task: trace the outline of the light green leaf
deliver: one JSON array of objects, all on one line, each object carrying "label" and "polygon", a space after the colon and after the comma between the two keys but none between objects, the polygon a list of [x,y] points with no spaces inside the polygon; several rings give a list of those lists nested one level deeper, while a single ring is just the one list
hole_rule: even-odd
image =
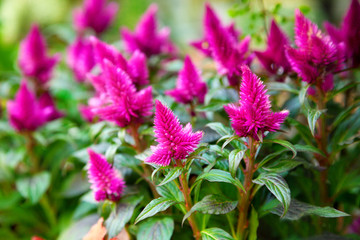
[{"label": "light green leaf", "polygon": [[157,192],[163,197],[172,199],[178,202],[184,202],[184,198],[182,193],[178,188],[175,183],[176,182],[170,182],[166,184],[161,186],[156,187]]},{"label": "light green leaf", "polygon": [[206,126],[210,128],[216,132],[221,136],[230,135],[232,135],[232,133],[229,127],[225,127],[222,123],[216,122],[211,122],[213,123],[208,123]]},{"label": "light green leaf", "polygon": [[249,233],[249,240],[256,240],[257,238],[257,231],[259,224],[258,215],[254,207],[252,207],[251,212],[250,220]]},{"label": "light green leaf", "polygon": [[207,195],[199,202],[194,205],[189,212],[187,212],[182,221],[183,222],[193,213],[196,211],[200,212],[204,214],[213,214],[217,215],[221,214],[225,214],[232,211],[237,207],[238,201],[233,201],[228,199],[222,195]]},{"label": "light green leaf", "polygon": [[279,144],[285,147],[293,152],[293,156],[292,159],[293,157],[294,159],[297,154],[297,152],[294,146],[295,145],[293,145],[289,142],[285,140],[276,139],[272,139],[270,140],[264,140],[264,143],[274,143]]},{"label": "light green leaf", "polygon": [[290,205],[291,199],[290,190],[286,182],[280,175],[276,174],[268,173],[270,174],[264,173],[263,173],[259,175],[257,179],[253,180],[254,183],[261,185],[265,185],[268,189],[282,204],[284,209],[283,216],[285,215]]},{"label": "light green leaf", "polygon": [[19,192],[22,196],[30,201],[30,203],[34,204],[38,202],[49,187],[51,178],[49,173],[47,172],[41,172],[31,177],[23,178],[16,181],[16,187]]},{"label": "light green leaf", "polygon": [[171,206],[178,203],[171,198],[161,197],[151,201],[143,210],[138,216],[135,221],[135,224],[142,220],[143,220],[169,208]]},{"label": "light green leaf", "polygon": [[145,221],[139,225],[139,230],[136,237],[139,240],[170,240],[174,230],[174,223],[173,219],[169,217],[166,217],[161,219],[155,218],[150,219],[146,221]]},{"label": "light green leaf", "polygon": [[236,172],[239,166],[239,165],[245,154],[245,150],[238,149],[234,149],[236,150],[231,151],[229,155],[229,167],[231,175],[234,177],[236,176]]},{"label": "light green leaf", "polygon": [[162,181],[158,186],[161,186],[167,183],[172,181],[177,178],[181,175],[184,169],[181,167],[175,167],[173,168],[167,173],[165,177]]},{"label": "light green leaf", "polygon": [[316,123],[319,118],[324,111],[325,110],[321,110],[311,109],[308,111],[307,118],[310,130],[313,136],[315,135],[315,129]]},{"label": "light green leaf", "polygon": [[201,233],[202,240],[234,240],[234,238],[229,234],[225,231],[219,228],[207,228],[209,229],[202,230]]},{"label": "light green leaf", "polygon": [[299,90],[296,89],[292,87],[288,83],[276,82],[270,82],[266,84],[269,91],[273,90],[276,91],[285,91],[290,92],[295,94],[299,94]]}]

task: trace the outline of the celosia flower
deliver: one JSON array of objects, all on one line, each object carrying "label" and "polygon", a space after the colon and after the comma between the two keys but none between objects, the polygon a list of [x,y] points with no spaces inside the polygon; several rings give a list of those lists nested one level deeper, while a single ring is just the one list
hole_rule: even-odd
[{"label": "celosia flower", "polygon": [[[109,60],[115,66],[120,68],[128,74],[131,78],[134,84],[139,85],[145,85],[149,83],[149,77],[146,60],[146,56],[141,52],[137,50],[132,54],[131,58],[127,61],[114,47],[103,42],[94,37],[91,37],[91,40],[94,47],[95,57],[97,63],[99,63],[104,68],[103,64],[105,59]],[[100,77],[95,77],[92,81],[94,85],[103,85],[103,81]]]},{"label": "celosia flower", "polygon": [[352,0],[351,4],[345,17],[343,21],[340,29],[338,29],[329,23],[325,23],[325,27],[332,40],[336,43],[340,43],[343,42],[345,46],[345,50],[346,58],[351,60],[349,65],[353,67],[359,66],[360,62],[360,43],[359,45],[360,39],[360,5],[358,0]]},{"label": "celosia flower", "polygon": [[262,134],[266,131],[272,132],[278,130],[285,119],[288,115],[290,113],[286,110],[279,112],[271,112],[271,104],[269,97],[266,93],[265,85],[262,82],[247,66],[242,66],[243,77],[240,92],[239,106],[232,104],[224,106],[225,111],[227,112],[231,120],[232,126],[238,136],[243,137],[250,136],[257,140],[259,140],[258,134]]},{"label": "celosia flower", "polygon": [[7,106],[9,117],[10,124],[19,132],[26,131],[34,131],[46,123],[46,115],[37,100],[35,94],[30,91],[26,84],[24,80],[21,84],[19,89],[15,97],[14,101],[8,101]]},{"label": "celosia flower", "polygon": [[[334,71],[339,70],[344,59],[343,56],[343,44],[336,44],[331,40],[329,36],[323,34],[314,23],[304,17],[304,15],[298,10],[295,11],[295,42],[299,49],[289,48],[286,51],[288,59],[291,64],[294,71],[297,72],[302,79],[310,84],[321,86],[321,87],[324,92],[331,90],[333,86],[331,72]],[[323,83],[326,78],[326,84]]]},{"label": "celosia flower", "polygon": [[104,105],[93,108],[93,112],[99,115],[102,119],[115,122],[121,127],[125,127],[131,124],[144,122],[144,117],[152,115],[151,111],[153,106],[152,101],[152,87],[150,86],[139,91],[136,90],[135,86],[127,73],[120,68],[116,67],[109,61],[105,59],[103,73],[106,80],[105,83],[105,88],[106,92],[102,93],[103,101]]},{"label": "celosia flower", "polygon": [[163,53],[168,54],[172,54],[175,52],[175,48],[170,39],[170,28],[164,28],[159,31],[158,30],[156,15],[157,11],[157,5],[152,4],[144,14],[137,25],[134,33],[124,27],[121,31],[122,37],[125,43],[126,50],[132,54],[135,50],[139,50],[149,57],[153,55],[157,55]]},{"label": "celosia flower", "polygon": [[69,66],[73,71],[77,80],[80,82],[84,81],[86,78],[87,73],[89,73],[94,66],[95,64],[94,53],[92,44],[88,39],[79,37],[80,38],[77,38],[73,44],[69,46],[67,53],[67,63]]},{"label": "celosia flower", "polygon": [[118,8],[118,4],[114,2],[106,3],[106,0],[84,0],[84,5],[82,9],[76,9],[74,12],[74,23],[75,27],[78,31],[83,32],[86,28],[90,28],[94,30],[98,34],[99,34],[106,30],[113,20],[117,12]]},{"label": "celosia flower", "polygon": [[89,181],[91,184],[91,188],[94,192],[94,196],[96,201],[102,201],[107,199],[111,201],[118,201],[121,197],[123,190],[125,186],[125,182],[119,176],[115,169],[106,161],[105,157],[100,154],[95,153],[92,149],[88,149],[88,153],[90,158],[89,163],[88,173]]},{"label": "celosia flower", "polygon": [[34,78],[38,84],[42,85],[49,81],[52,76],[53,69],[56,64],[59,60],[59,54],[52,57],[47,56],[46,51],[46,43],[44,38],[41,34],[39,29],[37,25],[33,25],[30,31],[26,37],[21,43],[20,46],[18,62],[20,68],[23,74],[28,77]]},{"label": "celosia flower", "polygon": [[93,97],[88,100],[88,105],[80,105],[79,108],[80,113],[84,120],[91,123],[92,121],[93,123],[95,119],[100,120],[102,120],[99,116],[94,113],[93,109],[95,109],[102,106],[102,105],[106,103],[105,94],[102,95]]},{"label": "celosia flower", "polygon": [[184,104],[188,104],[192,102],[197,99],[200,104],[204,104],[204,99],[207,92],[207,87],[205,83],[201,81],[200,72],[196,69],[189,56],[186,56],[183,69],[180,72],[177,81],[176,88],[165,92],[168,95],[172,96],[176,101]]},{"label": "celosia flower", "polygon": [[227,28],[222,25],[219,19],[208,3],[206,6],[204,21],[205,33],[205,38],[208,45],[208,50],[211,51],[211,56],[215,61],[217,65],[218,72],[222,75],[227,75],[230,85],[234,86],[238,86],[241,74],[241,65],[246,64],[251,64],[252,56],[248,54],[249,50],[250,37],[245,37],[240,43],[238,40],[238,33],[234,30],[233,25]]},{"label": "celosia flower", "polygon": [[43,112],[45,116],[45,121],[48,122],[62,117],[64,114],[56,109],[56,107],[54,101],[49,92],[45,92],[40,96],[38,101],[39,103],[39,105]]},{"label": "celosia flower", "polygon": [[189,123],[183,128],[180,124],[178,119],[170,109],[157,100],[156,103],[156,108],[154,124],[156,141],[159,143],[157,146],[151,146],[153,154],[145,160],[146,162],[153,163],[158,165],[165,166],[169,165],[172,159],[177,160],[181,160],[186,158],[189,153],[193,152],[199,143],[202,137],[203,133],[200,131],[193,133],[191,124]]},{"label": "celosia flower", "polygon": [[289,39],[285,34],[278,26],[274,20],[272,20],[268,38],[267,41],[267,46],[266,50],[262,52],[258,51],[254,52],[260,62],[267,71],[272,74],[276,74],[281,75],[285,74],[291,70],[291,66],[286,56],[285,52],[285,48],[290,45]]}]

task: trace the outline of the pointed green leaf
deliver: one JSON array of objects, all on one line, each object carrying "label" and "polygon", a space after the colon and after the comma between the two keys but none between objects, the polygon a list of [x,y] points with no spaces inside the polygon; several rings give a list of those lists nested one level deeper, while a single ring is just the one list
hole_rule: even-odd
[{"label": "pointed green leaf", "polygon": [[294,88],[290,85],[288,83],[276,82],[270,82],[266,84],[269,91],[273,90],[276,91],[285,91],[290,92],[295,94],[299,94],[299,90],[298,90]]},{"label": "pointed green leaf", "polygon": [[178,202],[184,202],[184,198],[182,192],[179,190],[174,181],[161,186],[156,187],[157,192],[163,197],[172,199]]},{"label": "pointed green leaf", "polygon": [[170,198],[162,197],[161,197],[151,201],[143,210],[138,216],[135,221],[135,224],[142,220],[143,220],[169,208],[171,206],[177,203],[177,202]]},{"label": "pointed green leaf", "polygon": [[207,228],[209,229],[202,230],[201,233],[202,240],[234,240],[234,238],[229,234],[225,231],[219,228]]},{"label": "pointed green leaf", "polygon": [[229,127],[225,127],[222,123],[216,122],[211,122],[213,123],[208,123],[206,126],[210,128],[216,132],[221,136],[230,135],[232,135],[232,133]]},{"label": "pointed green leaf", "polygon": [[295,145],[293,145],[289,142],[285,140],[276,139],[273,139],[269,140],[264,140],[264,143],[274,143],[279,144],[285,147],[293,152],[293,157],[294,159],[297,154],[297,152],[294,146]]},{"label": "pointed green leaf", "polygon": [[167,173],[165,177],[162,181],[158,186],[161,186],[171,181],[172,181],[177,178],[181,175],[184,169],[181,167],[175,167],[173,168]]},{"label": "pointed green leaf", "polygon": [[290,160],[280,160],[282,161],[277,161],[276,163],[266,167],[263,167],[263,169],[271,173],[280,173],[289,171],[294,168],[304,163],[300,161]]},{"label": "pointed green leaf", "polygon": [[239,165],[245,154],[245,150],[237,149],[236,149],[231,152],[230,151],[229,158],[229,167],[231,175],[234,177],[236,176],[236,172],[239,166]]},{"label": "pointed green leaf", "polygon": [[258,215],[254,207],[252,207],[251,212],[250,220],[249,233],[249,240],[256,240],[257,238],[257,231],[259,224]]},{"label": "pointed green leaf", "polygon": [[265,185],[268,189],[281,203],[283,205],[284,211],[282,216],[284,216],[286,213],[290,205],[291,199],[290,190],[286,182],[280,175],[276,174],[268,173],[270,174],[263,173],[259,175],[257,179],[253,180],[254,183],[261,185]]},{"label": "pointed green leaf", "polygon": [[319,154],[323,156],[326,156],[321,150],[315,147],[308,145],[299,145],[298,144],[294,145],[294,146],[298,153],[299,152],[311,152]]},{"label": "pointed green leaf", "polygon": [[49,187],[51,178],[49,173],[47,172],[43,172],[35,175],[31,177],[23,178],[16,181],[16,187],[19,192],[22,196],[30,201],[30,203],[34,204],[38,202]]},{"label": "pointed green leaf", "polygon": [[174,230],[174,223],[173,219],[169,217],[159,219],[157,218],[152,218],[146,221],[145,221],[139,225],[139,230],[136,236],[137,240],[170,240]]},{"label": "pointed green leaf", "polygon": [[315,135],[315,129],[316,123],[319,118],[324,111],[325,110],[322,110],[310,109],[308,112],[307,118],[310,130],[313,136]]}]

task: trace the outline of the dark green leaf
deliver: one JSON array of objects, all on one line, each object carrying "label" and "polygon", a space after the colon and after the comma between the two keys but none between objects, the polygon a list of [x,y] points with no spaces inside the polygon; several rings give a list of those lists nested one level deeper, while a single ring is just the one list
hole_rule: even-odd
[{"label": "dark green leaf", "polygon": [[156,187],[157,192],[163,197],[167,198],[172,199],[178,202],[184,202],[184,198],[182,193],[178,188],[175,183],[176,182],[170,182],[166,184],[161,186]]},{"label": "dark green leaf", "polygon": [[177,178],[181,175],[184,169],[181,167],[175,167],[173,168],[167,173],[165,177],[162,181],[158,186],[161,186],[167,183],[172,181]]},{"label": "dark green leaf", "polygon": [[306,143],[308,145],[313,145],[313,139],[314,139],[309,128],[298,121],[289,117],[285,120],[288,122],[293,126],[294,126],[299,134]]},{"label": "dark green leaf", "polygon": [[35,175],[31,177],[25,178],[20,179],[16,181],[16,185],[17,189],[24,198],[29,199],[29,200],[32,204],[37,203],[46,191],[48,188],[50,184],[50,174],[47,172],[43,172]]},{"label": "dark green leaf", "polygon": [[169,208],[171,206],[178,203],[171,198],[161,197],[151,201],[143,210],[138,216],[135,221],[135,224],[142,220],[143,220]]},{"label": "dark green leaf", "polygon": [[283,216],[285,215],[290,205],[291,199],[290,190],[286,182],[280,175],[276,174],[268,173],[270,174],[263,173],[259,175],[257,179],[253,180],[254,183],[262,185],[265,185],[268,189],[282,204],[284,208]]},{"label": "dark green leaf", "polygon": [[326,156],[321,150],[315,147],[308,145],[299,145],[298,144],[294,145],[294,146],[298,153],[299,152],[311,152],[319,154],[323,156]]},{"label": "dark green leaf", "polygon": [[234,240],[234,238],[229,234],[223,230],[219,228],[207,228],[209,229],[202,230],[201,233],[202,240]]},{"label": "dark green leaf", "polygon": [[249,240],[256,240],[257,238],[257,231],[259,224],[258,215],[254,207],[252,207],[251,212],[250,220],[249,233]]},{"label": "dark green leaf", "polygon": [[168,217],[160,219],[156,218],[154,218],[150,219],[146,221],[145,221],[139,225],[139,230],[137,234],[137,240],[170,240],[174,230],[174,222],[172,218]]},{"label": "dark green leaf", "polygon": [[236,208],[238,201],[233,201],[228,199],[222,195],[207,195],[199,202],[194,205],[189,212],[187,212],[183,219],[182,223],[183,222],[193,213],[196,211],[200,212],[204,214],[213,214],[217,215],[221,214],[225,214],[232,211]]},{"label": "dark green leaf", "polygon": [[263,169],[271,173],[280,173],[284,172],[289,171],[294,168],[302,164],[303,162],[292,160],[281,160],[273,164],[266,167],[263,167]]},{"label": "dark green leaf", "polygon": [[276,143],[281,145],[285,147],[293,152],[293,158],[295,158],[295,157],[297,153],[297,152],[294,146],[289,142],[285,140],[276,139],[273,139],[269,140],[264,140],[264,143]]}]

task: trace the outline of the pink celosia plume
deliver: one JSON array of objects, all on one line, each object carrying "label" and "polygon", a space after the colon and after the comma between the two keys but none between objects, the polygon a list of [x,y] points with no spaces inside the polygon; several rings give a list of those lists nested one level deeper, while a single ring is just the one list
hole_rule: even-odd
[{"label": "pink celosia plume", "polygon": [[169,90],[165,92],[168,95],[172,96],[176,101],[184,104],[188,104],[192,102],[197,99],[197,103],[203,104],[205,96],[207,92],[207,88],[206,83],[202,82],[199,70],[195,67],[191,60],[189,56],[185,57],[184,65],[183,69],[179,73],[175,89]]},{"label": "pink celosia plume", "polygon": [[225,111],[227,112],[231,120],[232,126],[238,136],[245,137],[250,136],[257,140],[259,139],[258,134],[262,134],[266,131],[272,132],[278,130],[285,119],[288,115],[290,113],[286,110],[279,112],[271,112],[271,104],[269,97],[266,93],[265,85],[262,82],[247,66],[242,66],[243,77],[240,90],[240,99],[238,105],[232,104],[224,106]]},{"label": "pink celosia plume", "polygon": [[46,44],[45,40],[40,31],[37,25],[33,25],[29,33],[21,43],[20,46],[18,61],[19,66],[24,76],[29,77],[35,79],[38,84],[43,85],[49,81],[52,76],[52,73],[55,66],[60,59],[59,54],[52,57],[47,56],[46,49]]},{"label": "pink celosia plume", "polygon": [[184,159],[196,148],[200,141],[203,135],[200,131],[193,133],[191,124],[189,123],[183,128],[180,124],[178,119],[170,109],[157,100],[156,103],[156,108],[154,124],[156,141],[160,144],[151,147],[153,153],[150,157],[145,160],[146,162],[153,163],[158,165],[165,166],[169,165],[172,159],[176,160],[180,160]]},{"label": "pink celosia plume", "polygon": [[121,178],[119,176],[115,169],[106,161],[105,157],[97,153],[90,149],[88,149],[89,159],[89,164],[88,173],[89,181],[91,184],[91,188],[94,192],[94,196],[96,201],[101,201],[105,200],[116,201],[120,200],[125,184],[124,180]]}]

